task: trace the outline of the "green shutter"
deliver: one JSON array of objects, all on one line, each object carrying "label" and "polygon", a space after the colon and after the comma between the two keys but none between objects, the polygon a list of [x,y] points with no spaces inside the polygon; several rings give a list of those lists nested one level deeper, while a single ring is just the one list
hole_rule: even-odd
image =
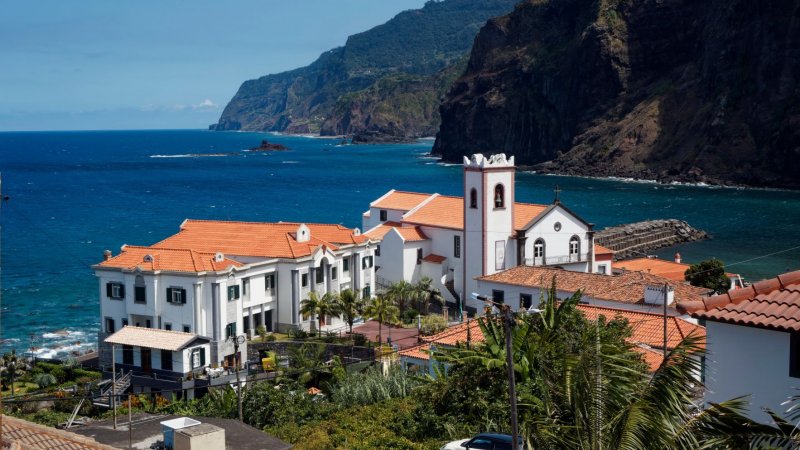
[{"label": "green shutter", "polygon": [[182,304],[186,304],[187,299],[186,298],[186,290],[184,289],[182,289],[180,290],[181,294],[181,302]]},{"label": "green shutter", "polygon": [[201,367],[206,365],[206,361],[205,348],[201,348],[199,349],[200,355],[200,363]]},{"label": "green shutter", "polygon": [[167,289],[166,287],[166,301],[171,303],[172,301],[172,288],[168,287]]},{"label": "green shutter", "polygon": [[120,298],[125,298],[125,286],[124,284],[120,284]]},{"label": "green shutter", "polygon": [[112,283],[107,283],[106,286],[106,293],[107,297],[111,298],[112,296]]}]

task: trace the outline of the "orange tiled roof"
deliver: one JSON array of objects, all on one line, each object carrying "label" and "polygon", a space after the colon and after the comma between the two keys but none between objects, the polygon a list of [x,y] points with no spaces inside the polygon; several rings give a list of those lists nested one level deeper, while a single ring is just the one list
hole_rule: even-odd
[{"label": "orange tiled roof", "polygon": [[469,335],[472,343],[480,342],[484,342],[485,340],[479,324],[477,320],[473,320],[449,327],[443,331],[437,334],[420,338],[424,341],[440,345],[449,346],[454,346],[459,343],[467,341]]},{"label": "orange tiled roof", "polygon": [[399,191],[392,190],[384,196],[370,205],[372,207],[386,209],[391,209],[407,211],[412,209],[432,195],[429,194]]},{"label": "orange tiled roof", "polygon": [[51,449],[66,450],[114,450],[114,447],[98,443],[94,439],[66,431],[48,427],[43,425],[33,423],[17,418],[2,414],[2,429],[0,429],[0,448],[15,448],[37,450],[47,450]]},{"label": "orange tiled roof", "polygon": [[612,250],[602,246],[598,244],[594,244],[594,249],[595,255],[613,254],[616,253]]},{"label": "orange tiled roof", "polygon": [[428,238],[418,226],[404,226],[397,222],[388,221],[381,224],[364,233],[369,239],[378,240],[382,240],[390,230],[395,229],[404,241],[408,242],[428,240]]},{"label": "orange tiled roof", "polygon": [[[576,308],[581,311],[587,319],[594,320],[603,315],[609,320],[619,317],[627,319],[632,331],[631,341],[637,344],[643,344],[655,348],[663,348],[663,316],[659,314],[580,304]],[[690,335],[705,338],[706,334],[705,328],[675,316],[667,316],[667,349],[673,349],[681,340]]]},{"label": "orange tiled roof", "polygon": [[446,260],[447,258],[443,256],[434,254],[430,254],[426,256],[422,259],[422,260],[426,262],[437,263],[437,264],[442,262]]},{"label": "orange tiled roof", "polygon": [[663,355],[663,351],[653,349],[646,346],[637,345],[633,347],[633,350],[641,354],[644,360],[648,367],[650,372],[655,372],[660,366],[664,360]]},{"label": "orange tiled roof", "polygon": [[178,233],[152,246],[156,248],[190,249],[200,252],[214,253],[219,252],[232,255],[271,258],[295,258],[307,256],[319,247],[324,246],[332,250],[338,250],[340,245],[360,244],[368,240],[366,236],[354,234],[353,230],[337,224],[306,224],[310,231],[310,239],[305,242],[297,242],[295,234],[301,223],[290,223],[280,222],[276,223],[186,220]]},{"label": "orange tiled roof", "polygon": [[492,275],[477,277],[478,280],[521,286],[540,288],[549,288],[555,275],[558,291],[575,292],[582,289],[585,296],[597,299],[629,303],[643,303],[646,286],[669,284],[674,290],[674,296],[675,302],[697,301],[702,299],[707,290],[643,272],[625,271],[617,275],[607,275],[569,271],[562,269],[537,266],[518,266]]},{"label": "orange tiled roof", "polygon": [[641,271],[646,272],[676,281],[685,281],[684,273],[691,265],[655,258],[637,258],[634,259],[619,261],[612,263],[613,269],[622,269],[630,271]]},{"label": "orange tiled roof", "polygon": [[690,312],[695,317],[715,321],[759,328],[773,329],[780,331],[796,332],[800,331],[800,270],[779,275],[775,278],[761,281],[750,286],[729,291],[723,294],[700,300],[680,303],[678,308]]},{"label": "orange tiled roof", "polygon": [[[462,197],[437,195],[437,196],[404,217],[402,222],[461,230],[463,226],[464,218],[463,210],[464,206]],[[547,205],[540,205],[524,203],[514,203],[514,229],[521,229],[532,220],[546,209]]]},{"label": "orange tiled roof", "polygon": [[224,270],[232,266],[239,267],[243,264],[225,257],[222,261],[216,261],[215,253],[202,253],[188,249],[175,249],[133,246],[125,245],[120,254],[100,263],[98,267],[116,268],[130,270],[139,269],[145,271],[165,271],[188,272],[196,273],[200,272]]},{"label": "orange tiled roof", "polygon": [[423,360],[430,360],[430,355],[429,353],[430,349],[430,343],[425,343],[419,345],[402,350],[398,352],[398,355],[413,358]]}]

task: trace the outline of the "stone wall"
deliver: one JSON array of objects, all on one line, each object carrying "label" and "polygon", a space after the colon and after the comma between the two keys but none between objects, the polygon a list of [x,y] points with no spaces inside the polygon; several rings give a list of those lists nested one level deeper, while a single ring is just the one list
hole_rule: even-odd
[{"label": "stone wall", "polygon": [[676,219],[667,219],[663,220],[653,220],[621,225],[607,228],[595,234],[595,243],[615,251],[615,260],[640,257],[656,249],[683,243],[706,239],[710,237],[706,232],[694,228],[684,221]]}]

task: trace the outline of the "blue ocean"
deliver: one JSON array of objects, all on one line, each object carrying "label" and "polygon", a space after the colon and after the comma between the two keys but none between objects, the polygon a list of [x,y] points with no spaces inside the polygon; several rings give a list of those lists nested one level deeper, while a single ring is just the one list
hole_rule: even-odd
[{"label": "blue ocean", "polygon": [[[428,156],[432,141],[403,145],[342,146],[338,140],[265,134],[180,130],[176,131],[19,132],[0,133],[0,163],[3,196],[8,196],[0,209],[2,305],[0,352],[15,348],[22,352],[34,347],[38,355],[51,357],[93,347],[99,324],[99,290],[91,266],[101,261],[105,248],[117,253],[123,244],[150,245],[174,233],[185,218],[257,221],[294,221],[339,223],[353,227],[361,225],[361,215],[370,202],[391,188],[461,196],[461,166],[441,164]],[[562,202],[599,228],[646,219],[679,218],[714,235],[711,240],[661,250],[657,254],[670,258],[677,249],[688,263],[714,256],[726,262],[732,270],[753,281],[800,268],[800,237],[796,232],[800,217],[800,193],[789,191],[718,188],[565,177],[518,173],[516,195],[518,202],[550,203],[555,185],[560,185]],[[264,138],[291,148],[280,152],[247,152]]]}]

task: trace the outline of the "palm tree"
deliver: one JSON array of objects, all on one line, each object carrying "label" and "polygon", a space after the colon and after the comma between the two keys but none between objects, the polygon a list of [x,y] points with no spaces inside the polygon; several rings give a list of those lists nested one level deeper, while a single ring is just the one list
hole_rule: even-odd
[{"label": "palm tree", "polygon": [[424,276],[413,286],[414,296],[419,306],[420,311],[424,309],[425,313],[428,314],[429,304],[433,301],[443,305],[444,303],[444,298],[439,290],[432,287],[433,280],[430,277]]},{"label": "palm tree", "polygon": [[382,343],[382,322],[397,322],[399,314],[399,309],[393,305],[389,298],[384,295],[378,295],[372,299],[364,311],[365,315],[378,321],[379,325],[378,338],[379,345]]},{"label": "palm tree", "polygon": [[330,371],[326,365],[324,359],[326,348],[324,344],[308,342],[298,346],[293,346],[288,348],[292,368],[300,372],[298,379],[300,383],[305,385],[313,380],[316,386],[319,372]]},{"label": "palm tree", "polygon": [[320,300],[318,312],[319,314],[319,331],[321,331],[322,322],[326,316],[340,317],[341,313],[341,307],[339,295],[335,293],[325,293]]},{"label": "palm tree", "polygon": [[384,294],[387,299],[396,305],[401,313],[406,309],[408,301],[414,296],[414,286],[406,281],[402,280],[391,284]]},{"label": "palm tree", "polygon": [[354,319],[363,313],[364,306],[364,302],[356,292],[351,289],[344,289],[339,295],[339,301],[341,309],[341,313],[349,326],[349,332],[352,333]]},{"label": "palm tree", "polygon": [[13,350],[9,353],[5,353],[2,358],[2,367],[8,378],[10,382],[11,394],[13,396],[15,392],[14,389],[14,383],[17,371],[20,369],[20,362],[16,354],[16,350]]},{"label": "palm tree", "polygon": [[313,292],[309,292],[307,298],[302,301],[301,304],[300,312],[303,318],[306,319],[311,318],[312,323],[318,316],[319,318],[321,299],[317,293],[312,291]]}]

